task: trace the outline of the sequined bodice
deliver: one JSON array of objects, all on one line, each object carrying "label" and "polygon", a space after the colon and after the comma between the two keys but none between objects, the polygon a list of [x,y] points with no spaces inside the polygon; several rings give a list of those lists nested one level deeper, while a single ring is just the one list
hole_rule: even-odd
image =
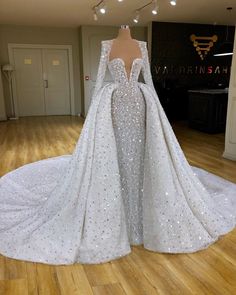
[{"label": "sequined bodice", "polygon": [[108,62],[108,67],[114,81],[115,82],[121,84],[134,83],[138,82],[138,78],[143,64],[143,59],[141,58],[136,58],[133,60],[129,76],[127,74],[124,61],[120,58],[115,58]]}]

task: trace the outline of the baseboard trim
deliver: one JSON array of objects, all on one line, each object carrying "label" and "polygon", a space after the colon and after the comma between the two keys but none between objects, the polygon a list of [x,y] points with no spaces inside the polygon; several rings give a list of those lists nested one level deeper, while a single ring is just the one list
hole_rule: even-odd
[{"label": "baseboard trim", "polygon": [[235,161],[236,161],[236,155],[231,154],[225,151],[222,156],[224,156],[222,157],[230,160]]}]

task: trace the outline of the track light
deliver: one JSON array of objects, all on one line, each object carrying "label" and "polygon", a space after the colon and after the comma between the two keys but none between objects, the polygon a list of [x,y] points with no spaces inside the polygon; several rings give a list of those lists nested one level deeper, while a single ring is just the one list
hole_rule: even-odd
[{"label": "track light", "polygon": [[100,14],[105,14],[106,12],[106,7],[105,0],[100,0],[97,4],[92,7],[93,15],[94,20],[97,21],[98,19],[98,12],[102,13]]},{"label": "track light", "polygon": [[100,13],[105,14],[106,12],[106,6],[104,2],[105,1],[101,1],[101,4],[99,6],[101,7],[99,9]]},{"label": "track light", "polygon": [[153,9],[152,12],[153,15],[156,15],[157,13],[157,9]]},{"label": "track light", "polygon": [[138,23],[139,21],[140,14],[138,10],[135,12],[135,16],[133,20],[135,23]]},{"label": "track light", "polygon": [[103,6],[101,9],[100,7],[100,12],[103,14],[107,13],[106,12],[106,10]]},{"label": "track light", "polygon": [[[140,7],[135,10],[135,15],[133,19],[134,23],[138,23],[139,22],[140,14],[146,8],[151,6],[152,8],[152,10],[151,11],[153,15],[157,15],[158,13],[159,8],[158,5],[158,0],[150,0],[149,2],[144,5]],[[93,15],[94,20],[97,21],[99,16],[98,13],[105,14],[106,12],[106,3],[105,5],[106,0],[99,0],[97,4],[92,7]],[[177,0],[169,0],[170,4],[174,6],[177,4]],[[123,0],[116,0],[119,2],[123,2]]]},{"label": "track light", "polygon": [[139,22],[140,12],[146,8],[147,7],[152,6],[152,14],[155,15],[158,13],[158,9],[157,0],[151,0],[151,1],[142,6],[137,9],[136,9],[135,13],[135,17],[133,19],[134,22],[137,23]]},{"label": "track light", "polygon": [[98,20],[97,11],[94,7],[93,13],[93,17],[96,22]]},{"label": "track light", "polygon": [[157,1],[158,0],[154,0],[153,3],[153,5],[152,14],[156,15],[158,10]]}]

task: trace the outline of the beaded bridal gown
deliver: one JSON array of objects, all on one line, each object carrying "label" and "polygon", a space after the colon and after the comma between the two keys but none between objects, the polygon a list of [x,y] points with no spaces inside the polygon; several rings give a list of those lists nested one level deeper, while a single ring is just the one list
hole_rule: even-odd
[{"label": "beaded bridal gown", "polygon": [[[194,252],[206,248],[235,227],[236,197],[236,184],[196,167],[189,165],[183,153],[159,101],[153,85],[147,51],[146,42],[138,41],[143,56],[133,60],[130,77],[126,73],[124,61],[118,57],[109,62],[109,54],[113,40],[104,40],[102,44],[97,79],[90,107],[78,141],[72,154],[50,158],[25,165],[4,175],[0,180],[0,253],[9,257],[31,261],[54,264],[91,263],[103,263],[126,255],[131,252],[131,245],[143,244],[145,248],[153,251],[169,253],[183,253]],[[112,75],[113,82],[102,85],[107,67]],[[141,71],[145,83],[137,81]]]}]

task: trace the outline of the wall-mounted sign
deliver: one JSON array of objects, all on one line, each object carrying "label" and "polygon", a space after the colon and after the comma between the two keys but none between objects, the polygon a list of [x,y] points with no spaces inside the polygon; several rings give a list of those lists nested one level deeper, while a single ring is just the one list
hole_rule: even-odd
[{"label": "wall-mounted sign", "polygon": [[60,65],[60,61],[58,60],[53,60],[52,63],[53,66],[57,66]]},{"label": "wall-mounted sign", "polygon": [[194,34],[193,33],[190,37],[190,39],[193,43],[193,45],[196,49],[197,52],[201,59],[202,60],[203,60],[214,45],[215,42],[217,42],[218,38],[217,34],[210,37],[206,36],[197,36]]},{"label": "wall-mounted sign", "polygon": [[151,66],[153,81],[161,102],[169,118],[177,118],[186,119],[188,112],[188,89],[228,87],[231,68],[231,62],[232,56],[215,57],[214,55],[217,51],[221,44],[225,42],[228,30],[228,40],[233,43],[235,27],[233,26],[218,25],[208,24],[162,22],[152,22],[152,31]]},{"label": "wall-mounted sign", "polygon": [[[167,82],[172,84],[176,87],[186,87],[190,88],[199,87],[216,87],[219,83],[228,86],[230,74],[232,56],[217,58],[214,55],[217,49],[226,39],[227,26],[221,25],[193,24],[187,23],[152,22],[152,35],[151,64],[154,83],[161,85],[167,85]],[[232,26],[228,26],[228,41],[234,42],[234,32],[235,28]]]},{"label": "wall-mounted sign", "polygon": [[25,58],[24,60],[24,64],[29,64],[27,65],[32,64],[32,59],[30,58]]},{"label": "wall-mounted sign", "polygon": [[218,65],[214,66],[210,65],[206,66],[202,65],[194,65],[196,66],[190,65],[183,65],[177,66],[171,65],[167,66],[153,65],[154,73],[157,75],[167,75],[171,74],[180,75],[210,75],[215,74],[220,75],[224,74],[228,75],[230,72],[231,67],[229,66],[220,66]]}]

